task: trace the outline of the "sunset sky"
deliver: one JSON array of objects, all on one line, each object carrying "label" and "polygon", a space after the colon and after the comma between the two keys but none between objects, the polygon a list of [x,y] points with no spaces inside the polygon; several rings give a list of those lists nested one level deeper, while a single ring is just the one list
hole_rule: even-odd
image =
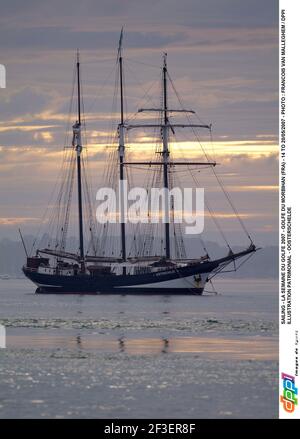
[{"label": "sunset sky", "polygon": [[[0,89],[0,237],[17,237],[16,231],[19,226],[27,233],[33,233],[45,209],[59,170],[62,149],[64,145],[76,47],[81,51],[83,88],[87,125],[87,138],[94,179],[103,172],[107,135],[109,131],[117,48],[120,31],[124,25],[124,58],[128,115],[133,114],[140,105],[159,103],[159,80],[163,52],[168,52],[168,69],[186,108],[195,109],[201,120],[213,125],[213,148],[208,151],[220,164],[217,171],[231,193],[232,197],[258,244],[277,244],[276,238],[278,225],[278,163],[277,159],[278,143],[278,2],[274,0],[151,0],[54,0],[50,2],[35,0],[2,0],[0,8],[0,63],[6,65],[7,89]],[[198,144],[192,136],[179,134],[179,145],[173,144],[173,152],[184,150],[190,159],[199,158],[201,154]],[[129,145],[134,158],[149,154],[154,141],[143,132]],[[215,210],[227,217],[222,205],[215,204]],[[141,100],[148,89],[154,101]],[[218,191],[210,182],[211,197]],[[235,235],[234,226],[228,226],[228,234]],[[171,103],[175,105],[175,97],[170,94]]]}]

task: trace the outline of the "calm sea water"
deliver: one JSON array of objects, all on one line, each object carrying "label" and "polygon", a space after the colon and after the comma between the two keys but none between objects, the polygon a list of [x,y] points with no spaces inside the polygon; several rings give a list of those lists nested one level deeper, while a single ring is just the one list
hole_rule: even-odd
[{"label": "calm sea water", "polygon": [[134,417],[143,418],[158,417],[172,418],[277,417],[278,408],[277,386],[278,370],[278,286],[275,280],[235,280],[223,278],[215,282],[215,289],[222,294],[201,296],[105,296],[35,295],[33,285],[26,280],[0,280],[0,324],[5,325],[7,336],[7,349],[0,349],[0,418],[61,418],[121,418]]}]

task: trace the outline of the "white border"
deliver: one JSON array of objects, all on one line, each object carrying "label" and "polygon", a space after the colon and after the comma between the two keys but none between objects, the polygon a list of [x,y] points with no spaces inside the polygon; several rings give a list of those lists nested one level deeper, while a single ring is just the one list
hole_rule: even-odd
[{"label": "white border", "polygon": [[[300,1],[280,0],[279,5],[279,126],[280,139],[279,158],[279,182],[280,186],[279,201],[280,208],[279,215],[279,334],[279,418],[300,418],[300,403],[294,405],[294,412],[286,411],[280,399],[283,392],[283,382],[281,374],[283,373],[293,376],[295,380],[286,379],[286,386],[299,388],[300,379],[297,375],[296,356],[300,357],[300,342],[297,346],[296,335],[297,330],[300,339],[300,313],[299,305],[300,283],[300,237],[299,233],[300,221],[299,197],[300,181],[300,167],[299,163],[300,153],[299,138],[300,116],[299,112],[300,96],[300,73],[299,52],[300,30]],[[281,296],[283,291],[287,298],[288,291],[287,284],[281,289],[281,274],[285,275],[285,282],[288,276],[287,270],[289,250],[286,242],[284,251],[285,255],[284,261],[285,269],[282,264],[281,234],[287,235],[286,228],[282,227],[281,216],[282,208],[286,214],[288,207],[291,207],[292,215],[291,241],[292,245],[291,252],[291,321],[288,317],[287,305],[285,309],[286,322],[282,321],[282,313],[281,308],[284,302]],[[282,59],[281,51],[282,45],[281,39],[283,35],[281,13],[285,9],[285,92],[281,89]],[[283,175],[281,167],[284,162],[286,167],[285,172],[285,206],[281,200],[281,191],[283,187],[281,179]],[[285,119],[285,158],[281,154],[281,147],[284,142],[284,138],[281,132],[281,118]],[[281,112],[281,98],[285,98],[285,116]],[[288,391],[289,396],[299,398],[294,392]],[[298,349],[298,353],[294,350]]]}]

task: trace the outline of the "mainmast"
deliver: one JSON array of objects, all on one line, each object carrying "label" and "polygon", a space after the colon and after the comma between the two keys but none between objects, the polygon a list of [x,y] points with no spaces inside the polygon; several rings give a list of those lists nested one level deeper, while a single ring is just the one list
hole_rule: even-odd
[{"label": "mainmast", "polygon": [[[120,36],[118,52],[119,71],[120,89],[120,114],[119,135],[119,166],[120,188],[119,187],[120,205],[121,243],[121,250],[122,260],[126,262],[126,249],[125,226],[125,217],[124,194],[124,152],[125,148],[124,135],[124,103],[123,80],[123,65],[122,50],[123,28],[122,28]],[[126,267],[123,267],[123,274],[126,274]]]},{"label": "mainmast", "polygon": [[81,131],[81,99],[80,76],[80,68],[79,51],[77,51],[77,61],[76,65],[77,71],[77,98],[78,102],[77,106],[78,110],[78,119],[73,126],[73,141],[72,143],[76,150],[77,154],[77,175],[78,197],[78,206],[79,228],[79,246],[80,254],[81,270],[84,271],[85,270],[84,255],[83,227],[82,201],[82,194],[81,171],[81,154],[82,150]]},{"label": "mainmast", "polygon": [[[170,166],[187,166],[191,165],[195,166],[216,166],[216,162],[204,161],[198,162],[177,162],[179,161],[171,162],[170,160],[169,141],[169,129],[174,133],[176,128],[202,128],[211,131],[211,125],[206,124],[178,123],[174,123],[170,124],[169,117],[169,113],[196,113],[193,110],[168,108],[168,96],[167,81],[168,77],[167,62],[167,54],[165,53],[163,57],[162,82],[162,96],[163,94],[162,108],[142,108],[137,111],[140,112],[158,112],[161,116],[161,120],[159,124],[155,123],[139,124],[126,124],[126,129],[129,130],[142,128],[147,129],[160,128],[161,130],[163,147],[161,152],[162,160],[157,162],[138,161],[130,162],[122,161],[122,166],[123,165],[163,166],[163,186],[165,193],[164,200],[165,202],[163,216],[164,214],[165,232],[165,258],[169,260],[171,256],[170,247],[170,210],[168,188],[169,190],[169,181],[168,174]],[[123,130],[120,129],[120,133],[123,135]],[[120,144],[124,145],[120,139]]]},{"label": "mainmast", "polygon": [[162,129],[163,149],[162,153],[163,171],[163,175],[165,194],[165,206],[164,210],[165,222],[165,253],[166,259],[170,259],[170,222],[169,203],[168,190],[169,186],[168,177],[169,153],[168,142],[169,127],[168,118],[168,113],[167,90],[167,54],[165,53],[163,57],[163,120]]}]

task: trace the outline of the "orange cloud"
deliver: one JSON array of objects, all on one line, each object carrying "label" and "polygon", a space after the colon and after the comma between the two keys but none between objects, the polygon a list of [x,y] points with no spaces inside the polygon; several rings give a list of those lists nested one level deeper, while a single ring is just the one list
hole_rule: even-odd
[{"label": "orange cloud", "polygon": [[29,217],[0,217],[0,225],[10,226],[14,226],[30,222],[36,222],[41,220],[39,218]]}]

